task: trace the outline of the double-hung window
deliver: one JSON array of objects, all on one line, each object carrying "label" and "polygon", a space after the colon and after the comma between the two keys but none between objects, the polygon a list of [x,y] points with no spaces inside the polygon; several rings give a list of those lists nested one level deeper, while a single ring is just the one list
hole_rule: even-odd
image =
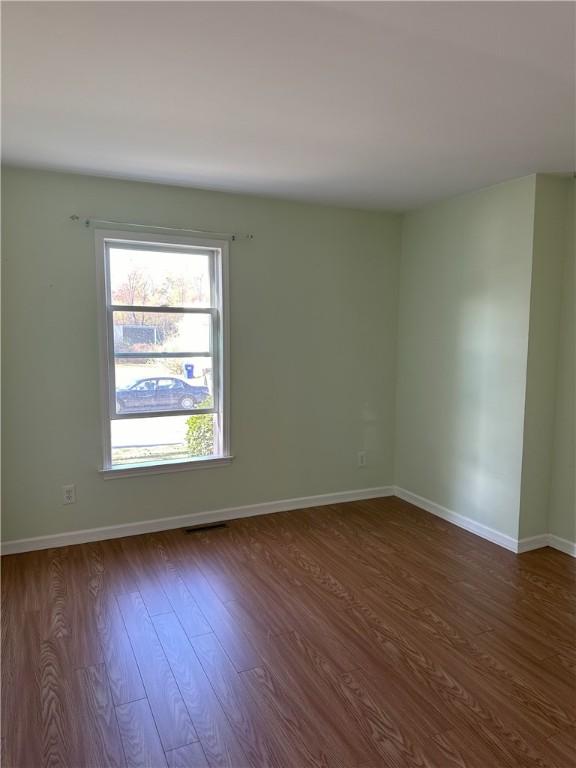
[{"label": "double-hung window", "polygon": [[113,474],[130,474],[152,469],[180,469],[229,461],[227,362],[227,241],[168,237],[128,232],[96,231],[99,283],[104,455],[103,469]]}]

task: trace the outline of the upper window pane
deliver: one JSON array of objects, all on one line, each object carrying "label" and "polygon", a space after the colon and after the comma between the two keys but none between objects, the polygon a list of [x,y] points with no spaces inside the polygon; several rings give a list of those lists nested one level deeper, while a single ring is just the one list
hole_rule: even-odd
[{"label": "upper window pane", "polygon": [[211,307],[210,254],[205,251],[149,249],[142,250],[111,245],[109,249],[109,263],[111,298],[113,304],[128,305],[182,307]]},{"label": "upper window pane", "polygon": [[165,312],[113,311],[114,354],[131,353],[147,354],[160,353],[211,353],[211,318],[210,314]]}]

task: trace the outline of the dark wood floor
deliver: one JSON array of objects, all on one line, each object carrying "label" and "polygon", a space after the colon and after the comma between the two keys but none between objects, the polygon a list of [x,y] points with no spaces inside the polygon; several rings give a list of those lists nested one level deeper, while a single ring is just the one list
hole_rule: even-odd
[{"label": "dark wood floor", "polygon": [[261,768],[358,767],[505,768],[515,766],[571,768],[576,765],[575,563],[571,558],[549,548],[517,556],[391,497],[235,521],[226,528],[190,535],[175,531],[11,556],[2,558],[2,764],[10,768],[136,766]]}]

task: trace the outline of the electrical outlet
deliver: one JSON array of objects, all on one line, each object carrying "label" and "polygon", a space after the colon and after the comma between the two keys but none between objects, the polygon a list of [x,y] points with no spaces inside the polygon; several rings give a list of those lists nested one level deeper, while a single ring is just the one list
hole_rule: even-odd
[{"label": "electrical outlet", "polygon": [[366,467],[367,459],[367,451],[365,450],[359,450],[357,456],[357,466],[360,468]]},{"label": "electrical outlet", "polygon": [[63,502],[64,505],[72,504],[76,503],[76,492],[75,485],[71,484],[73,485],[68,485],[62,486]]}]

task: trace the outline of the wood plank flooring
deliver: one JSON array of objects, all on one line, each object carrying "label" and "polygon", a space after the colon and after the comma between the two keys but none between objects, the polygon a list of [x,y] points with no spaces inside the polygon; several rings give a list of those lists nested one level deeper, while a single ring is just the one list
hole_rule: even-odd
[{"label": "wood plank flooring", "polygon": [[223,528],[191,534],[175,531],[2,557],[2,765],[9,768],[409,768],[576,768],[576,569],[574,559],[548,548],[517,556],[393,497],[233,521]]}]

